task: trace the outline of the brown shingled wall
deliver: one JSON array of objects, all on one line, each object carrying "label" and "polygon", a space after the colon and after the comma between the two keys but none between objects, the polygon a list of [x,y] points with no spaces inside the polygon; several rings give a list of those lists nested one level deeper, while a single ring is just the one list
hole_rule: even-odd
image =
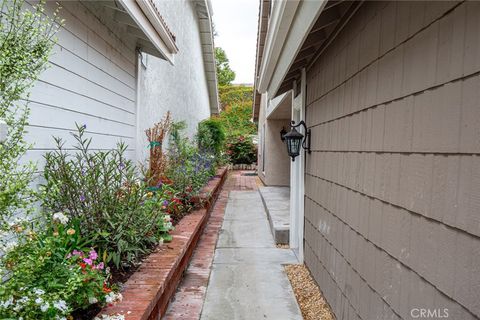
[{"label": "brown shingled wall", "polygon": [[307,72],[307,124],[312,130],[312,154],[307,156],[305,208],[305,260],[335,313],[338,319],[414,319],[418,312],[412,308],[424,308],[442,314],[448,309],[448,319],[474,319],[480,316],[480,2],[372,2],[365,3],[331,45]]}]

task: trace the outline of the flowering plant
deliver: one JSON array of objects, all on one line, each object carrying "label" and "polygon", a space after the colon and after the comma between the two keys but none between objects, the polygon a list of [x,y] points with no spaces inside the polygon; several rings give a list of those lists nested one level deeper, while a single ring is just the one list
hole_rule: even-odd
[{"label": "flowering plant", "polygon": [[235,164],[249,164],[253,163],[257,161],[257,150],[255,145],[251,139],[241,135],[239,136],[229,137],[226,146],[226,153],[229,159],[230,163]]},{"label": "flowering plant", "polygon": [[84,239],[88,239],[99,251],[101,255],[105,255],[105,263],[112,263],[117,268],[127,268],[134,264],[153,247],[163,239],[162,235],[169,232],[164,227],[164,213],[161,203],[153,192],[149,191],[149,182],[139,179],[134,164],[126,156],[127,145],[120,143],[116,149],[105,151],[92,151],[89,147],[92,139],[86,138],[86,126],[77,126],[77,131],[73,135],[77,142],[77,154],[71,154],[63,149],[63,140],[57,139],[57,150],[46,154],[46,162],[44,171],[45,183],[42,194],[44,208],[51,212],[62,212],[79,222],[79,231]]},{"label": "flowering plant", "polygon": [[44,232],[31,232],[17,235],[18,241],[17,247],[4,255],[0,263],[0,276],[5,280],[0,287],[0,314],[5,317],[15,319],[65,319],[72,311],[85,308],[94,303],[104,304],[111,300],[112,290],[108,285],[109,272],[95,250],[88,247],[88,243],[83,239],[78,231],[79,224],[69,219],[65,214],[58,212],[53,215],[51,220],[47,224]]},{"label": "flowering plant", "polygon": [[198,143],[193,143],[187,138],[183,136],[181,132],[182,128],[181,123],[172,125],[170,146],[167,154],[169,161],[169,165],[166,171],[166,175],[172,182],[172,186],[176,191],[177,195],[182,202],[186,209],[193,207],[196,203],[195,199],[199,191],[208,181],[211,177],[215,175],[217,162],[215,154],[206,150],[198,148]]}]

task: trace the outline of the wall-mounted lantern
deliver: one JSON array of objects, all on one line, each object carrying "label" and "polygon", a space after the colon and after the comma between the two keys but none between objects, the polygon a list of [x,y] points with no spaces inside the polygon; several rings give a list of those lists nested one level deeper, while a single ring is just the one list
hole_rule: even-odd
[{"label": "wall-mounted lantern", "polygon": [[285,140],[285,134],[287,134],[287,130],[286,132],[285,127],[282,127],[281,132],[280,130],[281,141],[284,142]]},{"label": "wall-mounted lantern", "polygon": [[[300,154],[300,149],[301,147],[309,153],[311,153],[310,146],[311,130],[307,128],[305,123],[303,120],[295,126],[295,121],[291,121],[291,128],[292,128],[290,132],[284,135],[284,138],[287,146],[287,150],[289,155],[294,162],[296,157]],[[304,127],[306,135],[305,136],[295,129],[301,125]]]}]

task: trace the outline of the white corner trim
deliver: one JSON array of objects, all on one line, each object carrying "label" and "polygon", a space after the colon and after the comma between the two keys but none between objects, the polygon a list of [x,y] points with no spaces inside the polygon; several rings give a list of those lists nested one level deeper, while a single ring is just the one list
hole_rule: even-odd
[{"label": "white corner trim", "polygon": [[296,11],[300,1],[298,0],[291,0],[287,1],[272,1],[273,11],[269,21],[269,24],[264,49],[264,53],[259,72],[259,82],[257,90],[261,93],[265,93],[269,84],[275,68],[286,38],[290,29],[291,24],[295,16]]},{"label": "white corner trim", "polygon": [[173,65],[174,63],[174,54],[179,51],[174,42],[172,45],[173,41],[165,28],[161,22],[150,2],[146,0],[118,0],[128,13],[145,34],[158,51]]}]

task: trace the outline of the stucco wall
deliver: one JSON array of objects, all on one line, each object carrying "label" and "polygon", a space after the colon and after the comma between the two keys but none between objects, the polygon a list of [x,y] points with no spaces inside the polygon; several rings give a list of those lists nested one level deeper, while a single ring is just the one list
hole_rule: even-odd
[{"label": "stucco wall", "polygon": [[[121,25],[113,24],[113,11],[105,9],[101,3],[72,1],[61,2],[60,17],[66,20],[58,35],[58,42],[50,59],[50,66],[42,75],[33,88],[29,99],[31,111],[26,140],[34,145],[21,160],[38,162],[38,171],[42,171],[44,153],[56,147],[52,136],[61,137],[66,141],[65,148],[72,148],[74,141],[70,133],[75,127],[75,123],[87,125],[87,135],[93,138],[91,149],[108,149],[114,147],[119,140],[129,144],[127,156],[134,158],[135,138],[135,114],[136,88],[135,41],[129,37]],[[56,2],[46,1],[46,14],[52,15]]]},{"label": "stucco wall", "polygon": [[289,129],[290,119],[280,120],[272,120],[270,119],[266,121],[266,164],[265,173],[266,177],[265,184],[271,186],[289,186],[290,182],[290,165],[291,159],[288,155],[285,143],[280,140],[280,132],[283,126],[287,130]]},{"label": "stucco wall", "polygon": [[411,319],[419,313],[414,308],[436,309],[438,319],[448,309],[448,319],[472,319],[480,317],[480,106],[480,2],[365,2],[346,27],[307,73],[307,124],[312,130],[312,154],[307,156],[305,208],[305,261],[339,319]]},{"label": "stucco wall", "polygon": [[175,56],[175,62],[173,66],[166,61],[150,56],[145,56],[143,60],[144,65],[140,70],[139,97],[139,121],[137,142],[139,146],[137,150],[137,161],[144,161],[148,155],[147,143],[144,131],[162,118],[167,111],[171,111],[174,121],[185,120],[188,126],[187,133],[191,138],[195,134],[198,122],[210,116],[210,104],[203,60],[199,29],[193,1],[186,0],[164,1],[156,0],[157,6],[169,27],[176,36],[176,41],[179,51]]},{"label": "stucco wall", "polygon": [[[259,136],[260,140],[258,146],[258,158],[257,165],[259,177],[266,186],[290,186],[290,164],[291,158],[288,156],[285,144],[280,140],[280,132],[283,126],[287,131],[290,127],[290,119],[286,119],[282,120],[278,119],[266,119],[266,110],[265,106],[266,102],[266,94],[264,94],[261,100],[259,115]],[[265,166],[261,165],[265,159]],[[262,151],[264,147],[266,151]]]}]

